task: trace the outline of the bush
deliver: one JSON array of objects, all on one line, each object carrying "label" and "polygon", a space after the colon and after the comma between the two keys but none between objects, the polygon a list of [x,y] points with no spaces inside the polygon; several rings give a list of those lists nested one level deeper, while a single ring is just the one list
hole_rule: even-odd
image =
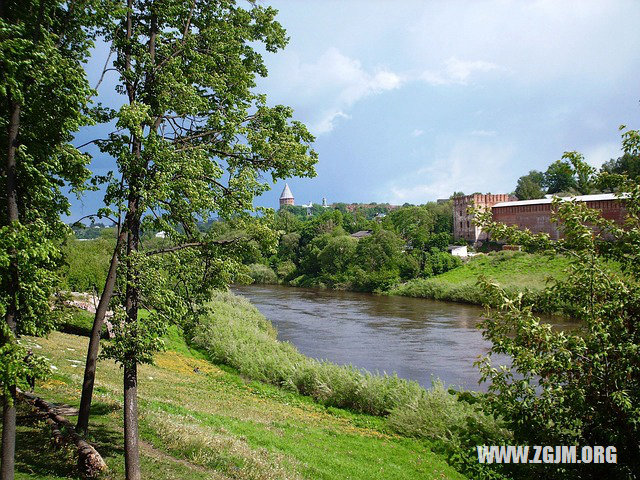
[{"label": "bush", "polygon": [[480,401],[468,402],[463,395],[457,395],[446,390],[441,382],[435,382],[432,388],[409,404],[401,405],[393,410],[388,418],[388,423],[391,428],[404,435],[435,441],[436,449],[445,454],[450,464],[472,478],[501,478],[494,468],[487,465],[480,465],[477,460],[477,445],[501,445],[513,443],[511,433],[503,427],[503,423],[484,411]]},{"label": "bush", "polygon": [[[590,209],[585,203],[554,200],[555,219],[561,227],[562,239],[553,243],[547,234],[534,234],[496,223],[484,212],[479,215],[480,224],[492,237],[538,249],[565,254],[570,260],[568,271],[544,291],[545,301],[563,307],[562,312],[581,322],[581,328],[576,331],[555,331],[532,313],[530,306],[498,286],[487,284],[492,308],[482,323],[484,337],[493,344],[489,353],[479,364],[484,378],[490,381],[489,399],[494,411],[504,417],[518,443],[534,445],[611,445],[617,448],[617,464],[601,465],[577,465],[569,470],[561,465],[532,465],[538,477],[557,478],[640,478],[640,346],[640,241],[640,184],[622,177],[604,174],[593,177],[594,184],[619,192],[626,216],[624,226],[603,218],[599,211]],[[640,152],[640,131],[623,133],[625,152]],[[493,355],[508,355],[512,360],[508,367],[496,369],[491,361]],[[578,171],[591,171],[575,152],[566,153]]]},{"label": "bush", "polygon": [[397,270],[382,270],[367,272],[357,266],[353,271],[353,288],[359,291],[370,292],[380,292],[388,290],[399,281],[399,274]]},{"label": "bush", "polygon": [[462,263],[461,259],[446,252],[439,251],[433,248],[430,253],[425,256],[424,276],[428,277],[441,274],[460,266]]},{"label": "bush", "polygon": [[[95,315],[85,310],[80,309],[73,307],[75,308],[69,308],[64,314],[61,321],[57,327],[57,330],[66,333],[82,336],[90,336],[93,326],[94,316]],[[102,338],[107,338],[107,334],[106,325],[103,325]]]},{"label": "bush", "polygon": [[263,284],[274,284],[278,283],[278,279],[276,273],[269,267],[265,265],[256,263],[248,266],[248,275],[252,278],[254,283]]},{"label": "bush", "polygon": [[291,260],[287,260],[277,265],[277,275],[280,279],[287,280],[291,278],[295,274],[296,270],[296,266]]}]

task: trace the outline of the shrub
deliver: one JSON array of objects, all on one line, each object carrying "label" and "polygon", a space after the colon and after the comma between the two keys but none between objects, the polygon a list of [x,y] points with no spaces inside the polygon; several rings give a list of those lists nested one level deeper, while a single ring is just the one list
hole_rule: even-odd
[{"label": "shrub", "polygon": [[296,270],[296,266],[291,260],[287,260],[277,265],[277,274],[280,279],[287,280],[291,278],[295,274]]},{"label": "shrub", "polygon": [[430,253],[426,255],[425,259],[424,274],[427,277],[444,273],[461,265],[462,263],[461,259],[446,252],[439,251],[433,248]]},{"label": "shrub", "polygon": [[265,265],[256,263],[248,266],[248,275],[252,278],[254,283],[265,284],[273,284],[278,283],[278,279],[276,273],[269,267]]},{"label": "shrub", "polygon": [[66,312],[57,328],[60,331],[75,335],[90,336],[93,327],[94,315],[84,310],[73,308],[69,308]]},{"label": "shrub", "polygon": [[399,274],[397,270],[387,270],[389,269],[367,272],[357,266],[353,271],[353,285],[356,290],[368,292],[379,292],[388,290],[399,281]]},{"label": "shrub", "polygon": [[[481,226],[493,237],[537,249],[562,253],[571,260],[566,276],[556,280],[543,293],[549,302],[563,307],[563,312],[582,322],[578,331],[555,331],[532,313],[530,305],[495,285],[485,286],[492,293],[489,314],[482,324],[485,338],[493,343],[487,358],[479,362],[484,379],[490,380],[489,399],[494,411],[501,415],[513,431],[517,442],[536,445],[614,445],[617,449],[617,465],[577,465],[569,471],[558,465],[536,465],[537,475],[552,478],[640,478],[640,356],[640,283],[640,184],[622,177],[604,174],[593,177],[594,183],[618,192],[625,207],[625,224],[620,226],[583,203],[554,200],[553,207],[564,238],[553,243],[546,234],[535,234],[492,222],[488,214],[480,213],[478,217]],[[631,131],[623,134],[625,153],[640,152],[640,132]],[[508,367],[497,369],[491,363],[491,355],[509,355],[513,360]],[[573,152],[565,154],[582,171],[591,169]]]}]

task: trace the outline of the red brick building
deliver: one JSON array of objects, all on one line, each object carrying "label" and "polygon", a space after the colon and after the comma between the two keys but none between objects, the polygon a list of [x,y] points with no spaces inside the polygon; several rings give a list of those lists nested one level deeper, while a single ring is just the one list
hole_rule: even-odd
[{"label": "red brick building", "polygon": [[[558,239],[560,235],[557,224],[551,222],[552,206],[552,198],[518,201],[507,195],[501,196],[509,198],[499,201],[493,201],[501,195],[483,195],[477,194],[456,198],[454,202],[454,238],[465,240],[475,243],[487,239],[487,235],[480,228],[473,225],[473,216],[466,214],[466,209],[472,202],[484,208],[491,208],[493,220],[508,225],[514,225],[522,229],[528,229],[535,233],[548,233],[552,239]],[[615,194],[597,194],[572,197],[569,199],[585,202],[589,208],[599,210],[604,218],[613,220],[617,223],[622,224],[626,215],[623,203]]]},{"label": "red brick building", "polygon": [[517,197],[507,194],[475,194],[453,198],[454,206],[453,214],[454,240],[463,239],[475,243],[481,240],[486,240],[487,236],[479,227],[473,224],[473,215],[467,214],[467,208],[472,204],[483,209],[491,208],[493,205],[504,202],[511,202],[517,200]]}]

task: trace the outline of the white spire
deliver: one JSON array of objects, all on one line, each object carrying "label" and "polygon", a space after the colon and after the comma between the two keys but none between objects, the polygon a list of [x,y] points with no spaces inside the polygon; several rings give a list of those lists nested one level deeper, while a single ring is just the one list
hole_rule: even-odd
[{"label": "white spire", "polygon": [[285,183],[285,186],[281,194],[280,198],[281,200],[286,199],[290,199],[294,198],[292,193],[287,183]]}]

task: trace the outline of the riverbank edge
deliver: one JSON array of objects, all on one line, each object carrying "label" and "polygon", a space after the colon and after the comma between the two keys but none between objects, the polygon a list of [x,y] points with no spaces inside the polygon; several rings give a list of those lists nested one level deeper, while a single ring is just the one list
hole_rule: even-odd
[{"label": "riverbank edge", "polygon": [[568,265],[568,259],[562,256],[511,251],[501,251],[481,255],[468,259],[463,265],[441,274],[428,278],[414,278],[401,283],[396,283],[385,289],[370,292],[352,288],[349,282],[333,284],[323,281],[323,277],[303,275],[289,280],[261,283],[306,288],[313,288],[385,295],[402,296],[463,304],[482,306],[486,305],[488,299],[483,286],[477,281],[482,277],[499,284],[511,295],[521,295],[525,303],[533,306],[534,312],[551,314],[558,309],[541,301],[544,291],[550,282],[562,278]]},{"label": "riverbank edge", "polygon": [[[448,282],[440,280],[436,277],[425,279],[412,279],[406,282],[396,284],[387,290],[370,292],[349,288],[343,284],[336,286],[329,286],[323,282],[315,283],[294,284],[288,281],[270,282],[255,282],[249,285],[277,285],[287,287],[317,290],[341,291],[374,295],[407,297],[484,307],[487,303],[487,297],[481,285],[473,284],[452,285]],[[545,309],[536,307],[536,303],[543,290],[531,289],[505,288],[510,295],[522,294],[525,301],[532,303],[534,312],[543,313],[549,313]]]}]

